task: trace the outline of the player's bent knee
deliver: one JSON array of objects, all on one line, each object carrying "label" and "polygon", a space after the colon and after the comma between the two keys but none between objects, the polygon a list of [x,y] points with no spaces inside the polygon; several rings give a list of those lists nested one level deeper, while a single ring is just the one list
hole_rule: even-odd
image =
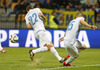
[{"label": "player's bent knee", "polygon": [[48,52],[50,50],[50,46],[46,44],[47,45],[43,45],[48,48]]},{"label": "player's bent knee", "polygon": [[84,45],[83,48],[86,49],[86,45]]},{"label": "player's bent knee", "polygon": [[48,51],[51,49],[47,46],[44,46],[48,48]]},{"label": "player's bent knee", "polygon": [[48,48],[48,52],[52,46],[53,48],[53,44],[51,42],[50,44],[46,45],[48,44],[43,45],[46,46]]},{"label": "player's bent knee", "polygon": [[85,44],[82,49],[85,50],[86,48]]},{"label": "player's bent knee", "polygon": [[86,46],[84,44],[82,48],[79,49],[85,50],[86,48]]}]

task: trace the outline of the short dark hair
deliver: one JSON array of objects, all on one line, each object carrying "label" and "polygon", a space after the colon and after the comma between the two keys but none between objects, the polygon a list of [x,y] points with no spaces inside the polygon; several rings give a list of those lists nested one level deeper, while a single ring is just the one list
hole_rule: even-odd
[{"label": "short dark hair", "polygon": [[75,15],[78,17],[83,17],[83,13],[80,11]]},{"label": "short dark hair", "polygon": [[30,5],[29,4],[26,8],[27,12],[28,11],[31,9],[32,9],[34,8]]}]

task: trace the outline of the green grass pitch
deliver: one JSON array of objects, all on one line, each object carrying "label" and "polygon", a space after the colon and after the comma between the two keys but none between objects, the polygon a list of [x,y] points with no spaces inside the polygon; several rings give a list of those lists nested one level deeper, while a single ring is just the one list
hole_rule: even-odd
[{"label": "green grass pitch", "polygon": [[[8,51],[5,53],[0,53],[0,70],[100,70],[100,49],[87,49],[79,53],[79,57],[73,62],[70,64],[74,65],[72,67],[68,67],[64,66],[62,65],[64,64],[60,63],[59,62],[56,58],[50,51],[44,52],[39,53],[35,54],[34,60],[32,62],[30,59],[28,51],[31,49],[35,49],[33,48],[4,48]],[[65,49],[59,48],[57,50],[59,54],[59,55],[63,57],[67,55],[67,53]]]}]

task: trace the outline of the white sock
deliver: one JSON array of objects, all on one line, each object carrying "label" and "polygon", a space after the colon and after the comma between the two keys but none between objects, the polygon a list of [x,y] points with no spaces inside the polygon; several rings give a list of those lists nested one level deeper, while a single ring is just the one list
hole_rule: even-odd
[{"label": "white sock", "polygon": [[34,54],[40,52],[47,51],[49,49],[46,47],[43,47],[33,50],[32,51]]},{"label": "white sock", "polygon": [[0,51],[3,49],[1,45],[1,42],[0,45]]},{"label": "white sock", "polygon": [[59,55],[55,48],[53,47],[51,47],[50,50],[56,57],[59,61],[62,59]]},{"label": "white sock", "polygon": [[70,56],[70,58],[66,61],[64,62],[67,64],[68,64],[75,60],[76,58]]}]

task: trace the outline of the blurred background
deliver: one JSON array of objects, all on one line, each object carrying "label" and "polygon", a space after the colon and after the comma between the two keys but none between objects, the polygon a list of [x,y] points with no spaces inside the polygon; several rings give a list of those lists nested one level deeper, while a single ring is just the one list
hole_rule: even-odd
[{"label": "blurred background", "polygon": [[[35,8],[40,8],[46,17],[47,21],[48,22],[44,23],[46,28],[48,28],[59,29],[59,28],[63,29],[67,28],[67,26],[70,20],[74,19],[75,17],[76,12],[79,11],[83,11],[84,13],[83,12],[86,21],[88,21],[86,22],[92,25],[93,24],[97,25],[100,30],[100,0],[0,0],[0,28],[11,28],[16,29],[14,28],[19,28],[21,29],[26,28],[25,21],[26,8],[28,5],[32,5]],[[83,27],[83,29],[88,29],[84,27]],[[52,24],[53,22],[54,26]]]},{"label": "blurred background", "polygon": [[[3,54],[0,54],[0,70],[52,70],[50,69],[60,70],[100,70],[100,28],[100,0],[0,0],[0,42],[3,48],[7,50],[7,53]],[[98,28],[98,29],[94,31],[94,30],[87,28],[89,27],[83,26],[82,26],[77,38],[79,40],[86,45],[88,49],[85,50],[81,52],[79,57],[71,64],[74,66],[70,67],[63,67],[63,65],[59,63],[55,56],[49,52],[44,52],[37,54],[36,55],[34,60],[32,61],[30,60],[28,51],[33,49],[41,47],[40,45],[39,47],[39,41],[35,38],[33,29],[27,29],[26,26],[25,18],[26,12],[26,8],[28,5],[32,5],[35,8],[40,8],[43,13],[45,16],[47,21],[44,24],[49,35],[48,37],[50,37],[52,42],[53,42],[54,46],[58,52],[61,57],[65,57],[68,54],[64,48],[64,44],[63,42],[59,42],[59,38],[63,36],[70,21],[75,18],[75,16],[78,11],[82,11],[84,15],[85,20],[88,24],[92,25],[96,25]],[[12,34],[16,34],[19,38],[18,42],[17,43],[13,43],[9,41],[9,39]]]},{"label": "blurred background", "polygon": [[[32,5],[35,8],[40,8],[43,13],[45,16],[47,21],[44,24],[46,28],[50,33],[52,38],[51,38],[56,47],[60,47],[58,40],[62,35],[66,29],[70,21],[75,18],[75,16],[78,11],[82,11],[84,15],[85,20],[88,24],[92,25],[96,25],[98,28],[95,32],[84,26],[80,27],[83,29],[85,29],[85,33],[84,31],[81,31],[79,34],[82,36],[77,37],[86,43],[88,47],[89,46],[94,47],[96,46],[97,48],[100,47],[99,41],[100,41],[99,33],[100,33],[99,29],[100,29],[100,0],[0,0],[0,29],[1,37],[0,42],[1,42],[3,46],[15,46],[15,44],[8,43],[6,42],[9,42],[9,35],[14,33],[15,32],[20,38],[19,43],[21,42],[21,44],[16,44],[18,46],[30,46],[37,47],[36,43],[38,44],[38,42],[34,43],[32,45],[31,41],[35,42],[35,41],[31,39],[31,36],[33,34],[30,34],[29,40],[31,40],[30,43],[31,44],[26,44],[28,34],[29,30],[26,27],[25,17],[26,13],[26,8],[28,5]],[[58,30],[58,34],[59,35],[54,35],[55,33],[57,34],[57,32],[54,30]],[[10,33],[10,30],[15,30],[17,29],[20,31],[11,31]],[[2,30],[4,30],[5,31],[7,35],[4,34]],[[22,43],[23,39],[26,42]],[[63,32],[62,34],[61,32],[62,30]],[[23,36],[23,37],[21,36],[22,34]],[[59,36],[58,37],[58,38],[55,37]],[[60,28],[60,31],[59,30]]]}]

